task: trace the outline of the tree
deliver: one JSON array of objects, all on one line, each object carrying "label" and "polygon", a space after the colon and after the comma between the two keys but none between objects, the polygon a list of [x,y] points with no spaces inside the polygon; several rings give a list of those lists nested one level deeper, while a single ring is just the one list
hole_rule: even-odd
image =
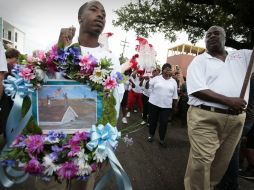
[{"label": "tree", "polygon": [[120,26],[127,30],[132,29],[139,35],[147,37],[149,33],[161,32],[165,34],[165,37],[171,41],[175,41],[177,36],[177,32],[186,31],[189,39],[193,44],[198,40],[203,38],[205,32],[211,25],[218,25],[223,27],[226,32],[226,46],[238,49],[247,48],[251,49],[254,44],[254,0],[158,0],[140,0],[135,3],[132,2],[115,11],[118,17],[113,23],[116,26]]}]

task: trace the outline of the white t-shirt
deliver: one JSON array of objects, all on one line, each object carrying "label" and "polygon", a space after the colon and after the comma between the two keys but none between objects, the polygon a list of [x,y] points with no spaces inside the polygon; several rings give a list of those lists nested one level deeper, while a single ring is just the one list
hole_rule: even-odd
[{"label": "white t-shirt", "polygon": [[[230,52],[229,53],[226,58],[225,62],[219,59],[212,56],[206,52],[202,54],[195,57],[189,66],[187,72],[187,86],[189,98],[188,104],[196,106],[201,104],[220,108],[229,108],[226,106],[221,104],[210,102],[205,101],[195,97],[191,95],[192,93],[203,90],[209,89],[219,94],[224,95],[230,97],[239,97],[249,62],[251,54],[251,50],[238,50]],[[249,84],[244,97],[246,102],[248,102],[249,90]]]},{"label": "white t-shirt", "polygon": [[[98,60],[96,61],[98,61],[103,58],[111,59],[111,61],[113,65],[113,69],[112,73],[113,75],[117,72],[121,72],[121,68],[119,60],[110,52],[99,46],[95,48],[92,48],[80,46],[81,47],[81,51],[83,55],[87,54],[88,53],[90,54]],[[115,89],[113,93],[116,100],[116,106],[115,106],[117,113],[117,117],[119,116],[120,104],[122,100],[125,89],[124,91],[124,84],[119,84],[117,88]]]},{"label": "white t-shirt", "polygon": [[136,93],[142,93],[142,88],[140,86],[140,79],[137,75],[135,78],[135,79],[131,76],[130,75],[130,80],[135,84],[135,88],[132,88],[132,86],[131,81],[129,86],[130,90],[132,90]]},{"label": "white t-shirt", "polygon": [[148,97],[150,96],[151,92],[152,91],[150,87],[147,89],[146,87],[146,83],[149,81],[145,79],[144,79],[141,87],[143,92],[143,96],[144,95]]},{"label": "white t-shirt", "polygon": [[162,74],[151,79],[149,83],[149,87],[152,90],[149,98],[149,102],[152,104],[162,108],[172,108],[173,99],[178,99],[177,88],[177,84],[175,80],[171,77],[170,79],[166,80],[162,77]]},{"label": "white t-shirt", "polygon": [[8,71],[6,58],[5,53],[5,51],[1,40],[0,42],[0,71]]}]

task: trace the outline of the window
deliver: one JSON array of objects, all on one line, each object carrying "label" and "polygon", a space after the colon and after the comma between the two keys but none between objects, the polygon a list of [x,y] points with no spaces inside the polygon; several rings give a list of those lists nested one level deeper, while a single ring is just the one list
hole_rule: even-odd
[{"label": "window", "polygon": [[18,34],[19,33],[15,32],[15,42],[19,41],[18,40]]},{"label": "window", "polygon": [[17,49],[17,46],[15,44],[15,49]]},{"label": "window", "polygon": [[6,37],[5,36],[4,33],[5,32],[3,28],[3,33],[2,38]]},{"label": "window", "polygon": [[11,31],[8,31],[8,40],[11,40]]}]

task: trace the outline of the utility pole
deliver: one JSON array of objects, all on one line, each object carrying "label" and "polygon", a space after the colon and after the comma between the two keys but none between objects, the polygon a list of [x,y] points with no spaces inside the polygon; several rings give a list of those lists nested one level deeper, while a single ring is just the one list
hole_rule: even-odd
[{"label": "utility pole", "polygon": [[122,56],[123,56],[125,51],[125,47],[129,47],[130,46],[126,45],[130,43],[126,41],[126,36],[124,41],[121,41],[120,45],[123,46]]}]

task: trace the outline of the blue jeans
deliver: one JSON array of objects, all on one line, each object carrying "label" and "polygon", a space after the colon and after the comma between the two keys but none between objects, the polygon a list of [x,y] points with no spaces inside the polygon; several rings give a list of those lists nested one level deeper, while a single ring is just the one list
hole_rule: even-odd
[{"label": "blue jeans", "polygon": [[[239,161],[240,147],[241,139],[240,141],[236,147],[233,155],[229,164],[228,168],[221,181],[217,188],[220,190],[239,190],[238,172],[239,168]],[[244,127],[243,130],[242,137],[246,137],[250,131],[253,126],[254,122],[252,121],[245,121]]]}]

